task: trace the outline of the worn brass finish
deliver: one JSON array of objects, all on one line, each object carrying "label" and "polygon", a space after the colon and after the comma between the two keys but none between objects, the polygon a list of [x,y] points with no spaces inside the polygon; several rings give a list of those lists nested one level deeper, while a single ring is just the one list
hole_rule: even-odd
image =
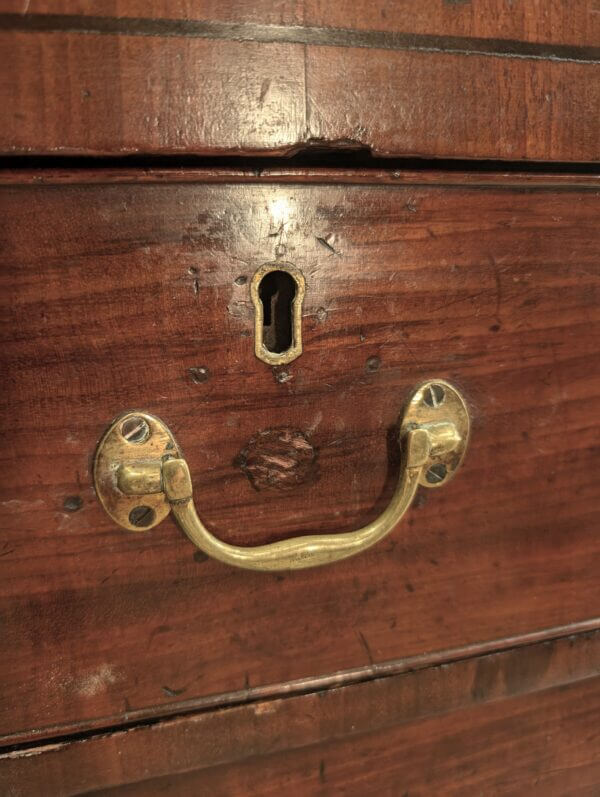
[{"label": "worn brass finish", "polygon": [[[169,429],[161,420],[148,413],[135,411],[122,414],[114,421],[104,435],[97,448],[94,464],[94,481],[96,493],[102,505],[113,520],[126,529],[137,532],[146,531],[159,523],[169,514],[171,507],[162,489],[162,458],[166,455],[181,456]],[[127,428],[125,421],[140,417],[148,424],[149,434],[139,443],[128,440],[122,432]],[[141,505],[148,507],[155,512],[153,521],[142,528],[130,523],[129,516],[132,510]]]},{"label": "worn brass finish", "polygon": [[142,464],[137,462],[134,464],[121,464],[117,471],[117,486],[122,493],[129,495],[142,495],[162,493],[162,462],[155,462],[148,464]]},{"label": "worn brass finish", "polygon": [[[255,311],[255,354],[258,359],[272,366],[285,365],[299,357],[302,352],[302,305],[305,293],[305,279],[301,272],[292,264],[283,262],[276,262],[263,265],[256,272],[251,281],[250,288],[251,296]],[[268,350],[264,343],[263,337],[264,329],[264,314],[263,305],[259,295],[259,287],[262,280],[267,274],[275,271],[284,271],[292,277],[296,285],[296,292],[292,306],[292,345],[285,351],[281,353],[275,353]]]},{"label": "worn brass finish", "polygon": [[[129,413],[115,421],[102,440],[96,456],[94,476],[98,495],[108,513],[119,525],[137,530],[128,520],[132,507],[139,504],[152,507],[161,520],[171,510],[181,528],[194,544],[210,556],[230,565],[253,570],[272,571],[298,569],[326,564],[349,557],[366,549],[385,537],[399,522],[411,504],[419,485],[429,488],[443,485],[454,475],[464,456],[469,436],[469,417],[465,403],[457,390],[443,380],[425,383],[414,391],[406,405],[399,428],[402,462],[397,486],[389,504],[378,518],[358,530],[337,534],[311,535],[253,547],[239,547],[222,542],[208,531],[198,516],[193,500],[193,489],[189,469],[166,426],[159,419],[145,413]],[[136,446],[140,457],[135,457],[134,445],[123,439],[120,431],[124,420],[133,415],[143,416],[150,425],[150,437]]]}]

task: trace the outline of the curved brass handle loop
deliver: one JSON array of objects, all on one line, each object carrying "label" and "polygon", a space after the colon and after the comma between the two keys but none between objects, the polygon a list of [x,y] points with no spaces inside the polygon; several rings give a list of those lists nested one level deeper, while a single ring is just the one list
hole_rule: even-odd
[{"label": "curved brass handle loop", "polygon": [[416,430],[409,433],[408,450],[408,460],[389,505],[377,519],[360,529],[346,533],[303,536],[254,547],[243,547],[227,544],[214,537],[206,528],[198,516],[192,497],[192,488],[189,470],[185,460],[175,459],[165,462],[163,466],[163,486],[175,517],[181,528],[195,545],[210,556],[228,564],[248,569],[270,571],[297,569],[321,565],[349,557],[366,549],[387,535],[398,523],[412,502],[418,486],[424,451],[428,446],[427,434],[422,430]]},{"label": "curved brass handle loop", "polygon": [[[447,482],[461,463],[468,442],[469,420],[465,404],[458,392],[448,383],[440,381],[426,383],[415,390],[405,409],[400,428],[400,438],[403,450],[402,464],[397,486],[388,506],[376,519],[360,529],[344,533],[305,536],[254,547],[235,546],[220,541],[202,523],[195,508],[191,478],[187,462],[179,454],[175,442],[166,426],[158,419],[146,413],[128,413],[115,421],[102,440],[96,456],[94,471],[96,491],[107,512],[121,525],[134,530],[153,527],[171,510],[181,528],[193,543],[208,555],[224,563],[247,569],[266,571],[291,570],[322,565],[349,557],[368,548],[386,536],[399,522],[409,507],[419,486],[438,487]],[[148,449],[142,453],[136,446]],[[140,507],[141,495],[145,503]]]}]

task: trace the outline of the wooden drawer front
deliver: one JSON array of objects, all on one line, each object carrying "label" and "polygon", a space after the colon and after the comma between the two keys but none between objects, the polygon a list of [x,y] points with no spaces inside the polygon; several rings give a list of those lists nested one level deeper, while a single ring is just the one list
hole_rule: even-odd
[{"label": "wooden drawer front", "polygon": [[[3,340],[1,607],[3,633],[1,730],[6,740],[108,723],[246,696],[250,689],[347,670],[372,673],[405,659],[588,622],[600,616],[598,448],[600,382],[598,184],[592,180],[355,174],[334,185],[329,174],[243,176],[176,172],[151,175],[58,175],[47,182],[14,175],[1,189]],[[169,519],[149,533],[130,534],[115,527],[94,497],[89,467],[96,443],[111,419],[126,408],[139,407],[165,418],[183,447],[194,477],[196,502],[209,528],[226,541],[252,545],[311,531],[345,531],[373,519],[388,501],[399,464],[392,431],[405,396],[416,383],[434,376],[458,384],[470,403],[473,436],[460,474],[442,491],[420,495],[406,521],[385,541],[361,556],[326,568],[271,575],[234,570],[198,554]],[[259,265],[279,259],[293,263],[306,276],[302,356],[287,367],[273,369],[255,359],[249,281]],[[245,475],[241,453],[259,432],[277,427],[301,431],[315,451],[316,466],[290,488],[275,473],[272,485],[257,490]]]},{"label": "wooden drawer front", "polygon": [[554,0],[550,3],[508,3],[503,0],[407,0],[394,4],[386,0],[246,2],[160,0],[123,2],[55,0],[5,0],[0,5],[0,93],[4,111],[0,121],[0,154],[156,154],[290,153],[315,146],[363,148],[379,155],[580,162],[600,160],[600,25],[597,4],[589,0]]},{"label": "wooden drawer front", "polygon": [[31,747],[0,755],[0,789],[13,797],[45,797],[49,795],[155,795],[262,795],[283,789],[290,795],[434,795],[552,795],[597,794],[600,787],[600,752],[597,741],[597,714],[600,701],[600,632],[595,632],[469,659],[337,689],[192,714],[142,726]]}]

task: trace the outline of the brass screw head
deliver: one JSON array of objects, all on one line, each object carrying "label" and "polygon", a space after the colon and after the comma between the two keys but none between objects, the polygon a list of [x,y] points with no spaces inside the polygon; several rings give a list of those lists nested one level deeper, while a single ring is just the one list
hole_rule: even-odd
[{"label": "brass screw head", "polygon": [[124,421],[121,427],[121,434],[124,439],[131,443],[138,444],[145,442],[150,437],[150,428],[145,419],[139,416],[131,416]]}]

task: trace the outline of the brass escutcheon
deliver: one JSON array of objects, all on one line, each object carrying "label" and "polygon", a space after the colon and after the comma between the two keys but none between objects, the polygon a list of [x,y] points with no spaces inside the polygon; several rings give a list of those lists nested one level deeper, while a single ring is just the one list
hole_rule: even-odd
[{"label": "brass escutcheon", "polygon": [[[288,364],[300,356],[302,352],[302,305],[306,289],[304,276],[296,267],[289,263],[283,262],[266,263],[256,271],[251,281],[250,290],[255,312],[255,353],[257,358],[266,363],[273,366]],[[288,320],[290,338],[289,343],[283,351],[276,351],[269,347],[266,337],[270,328],[274,331],[278,318],[274,308],[270,320],[270,326],[265,326],[265,310],[261,294],[261,285],[268,275],[280,273],[289,276],[294,286],[294,294],[290,304],[291,316]]]}]

